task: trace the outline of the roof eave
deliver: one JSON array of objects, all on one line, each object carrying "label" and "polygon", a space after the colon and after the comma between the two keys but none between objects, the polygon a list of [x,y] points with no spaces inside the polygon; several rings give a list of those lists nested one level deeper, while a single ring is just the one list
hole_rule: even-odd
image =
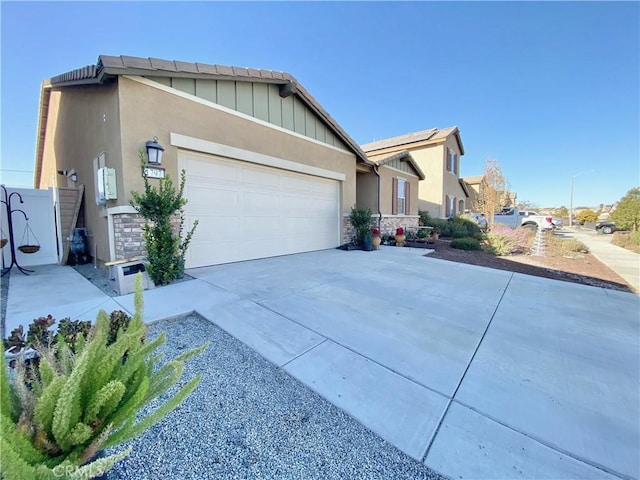
[{"label": "roof eave", "polygon": [[34,188],[39,188],[41,177],[41,171],[43,160],[45,135],[51,89],[50,81],[46,80],[41,83],[39,106],[39,110],[36,139],[36,152],[34,170]]}]

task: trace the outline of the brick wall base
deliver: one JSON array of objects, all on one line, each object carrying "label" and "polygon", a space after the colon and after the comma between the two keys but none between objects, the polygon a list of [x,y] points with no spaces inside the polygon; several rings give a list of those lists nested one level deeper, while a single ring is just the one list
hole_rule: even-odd
[{"label": "brick wall base", "polygon": [[[419,225],[419,215],[383,215],[381,221],[377,215],[372,215],[371,228],[379,228],[381,235],[388,234],[395,235],[396,228],[401,227],[405,228]],[[348,215],[345,214],[343,220],[342,239],[342,243],[350,243],[355,235],[355,232],[349,221]]]},{"label": "brick wall base", "polygon": [[137,213],[125,213],[121,214],[113,215],[114,234],[115,242],[115,260],[120,260],[137,256],[145,256],[145,243],[143,237],[143,230],[146,220]]}]

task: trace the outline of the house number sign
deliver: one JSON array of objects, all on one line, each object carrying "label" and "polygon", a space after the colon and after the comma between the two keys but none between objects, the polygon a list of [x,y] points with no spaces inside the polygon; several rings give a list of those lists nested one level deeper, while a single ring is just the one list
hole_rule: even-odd
[{"label": "house number sign", "polygon": [[165,177],[165,170],[164,168],[154,167],[144,167],[143,170],[143,177],[158,179],[164,179]]}]

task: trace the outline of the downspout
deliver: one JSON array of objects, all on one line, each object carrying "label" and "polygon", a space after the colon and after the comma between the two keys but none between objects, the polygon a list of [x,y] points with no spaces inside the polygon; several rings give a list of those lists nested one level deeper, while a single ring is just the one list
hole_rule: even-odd
[{"label": "downspout", "polygon": [[380,205],[380,182],[381,184],[380,175],[378,169],[378,167],[375,163],[373,166],[373,170],[377,177],[377,203],[378,223],[377,228],[380,229],[381,227],[381,221],[382,217]]}]

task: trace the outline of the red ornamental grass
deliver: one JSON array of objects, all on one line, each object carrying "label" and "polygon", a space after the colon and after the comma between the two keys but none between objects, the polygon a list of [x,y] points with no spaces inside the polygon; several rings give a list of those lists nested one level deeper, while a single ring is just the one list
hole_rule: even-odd
[{"label": "red ornamental grass", "polygon": [[374,228],[372,231],[373,235],[375,236],[379,236],[380,232],[378,228]]},{"label": "red ornamental grass", "polygon": [[404,235],[404,229],[402,227],[398,227],[396,230],[396,235]]}]

